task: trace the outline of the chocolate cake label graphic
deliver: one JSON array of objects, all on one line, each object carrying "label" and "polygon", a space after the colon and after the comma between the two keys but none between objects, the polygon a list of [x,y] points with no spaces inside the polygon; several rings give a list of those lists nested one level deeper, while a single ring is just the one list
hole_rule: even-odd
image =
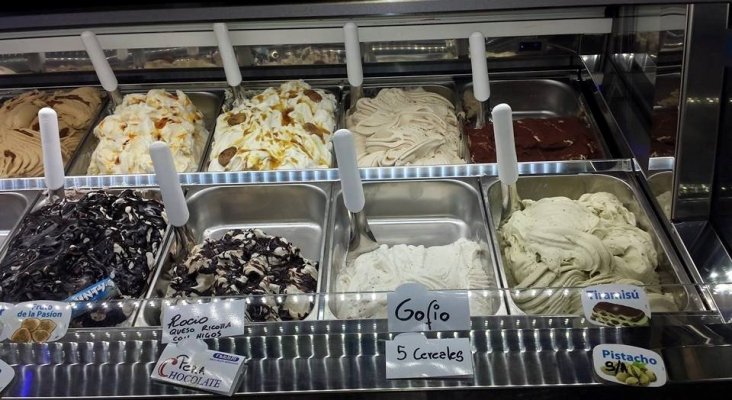
[{"label": "chocolate cake label graphic", "polygon": [[600,344],[593,348],[592,354],[593,362],[593,367],[597,377],[604,381],[631,386],[646,387],[657,387],[665,385],[667,378],[666,368],[662,357],[656,352],[642,348],[619,344]]},{"label": "chocolate cake label graphic", "polygon": [[64,336],[68,329],[72,313],[71,306],[67,303],[51,301],[35,301],[31,302],[20,303],[2,312],[0,317],[3,327],[3,337],[7,336],[12,342],[27,343],[39,343],[56,341]]},{"label": "chocolate cake label graphic", "polygon": [[651,311],[647,295],[644,288],[632,285],[609,284],[591,286],[584,288],[582,294],[582,304],[585,317],[589,322],[597,325],[606,326],[631,327],[648,325],[651,317]]}]

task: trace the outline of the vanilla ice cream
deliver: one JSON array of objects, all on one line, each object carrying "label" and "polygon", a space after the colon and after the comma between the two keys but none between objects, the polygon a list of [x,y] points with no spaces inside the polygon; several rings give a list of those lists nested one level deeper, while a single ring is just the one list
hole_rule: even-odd
[{"label": "vanilla ice cream", "polygon": [[304,81],[287,81],[278,88],[269,88],[218,117],[209,165],[209,171],[226,171],[325,168],[331,167],[330,138],[335,128],[336,99],[334,95],[319,89],[313,89]]},{"label": "vanilla ice cream", "polygon": [[[488,249],[478,243],[462,238],[448,245],[427,247],[400,244],[393,246],[381,245],[377,250],[361,255],[338,273],[335,291],[341,293],[385,292],[394,290],[403,283],[413,282],[422,284],[430,290],[469,289],[482,289],[496,286],[494,279],[486,273],[487,255]],[[359,318],[386,318],[386,294],[378,294],[375,299],[365,294],[360,300],[349,294],[345,300],[335,300],[335,313],[338,318],[354,319]],[[471,297],[471,312],[475,315],[491,315],[496,311],[488,299],[481,297]]]},{"label": "vanilla ice cream", "polygon": [[347,126],[354,134],[357,149],[358,165],[364,167],[419,165],[460,164],[465,162],[461,157],[462,147],[457,118],[453,104],[441,95],[419,88],[406,90],[394,88],[380,90],[375,98],[360,98],[347,119]]},{"label": "vanilla ice cream", "polygon": [[179,91],[173,93],[160,89],[154,89],[145,94],[130,94],[125,96],[122,103],[94,129],[94,135],[99,139],[99,143],[93,153],[88,171],[89,175],[115,174],[153,173],[153,167],[149,152],[149,145],[156,141],[165,141],[170,148],[177,172],[195,172],[201,159],[208,132],[204,126],[203,115],[183,92]]}]

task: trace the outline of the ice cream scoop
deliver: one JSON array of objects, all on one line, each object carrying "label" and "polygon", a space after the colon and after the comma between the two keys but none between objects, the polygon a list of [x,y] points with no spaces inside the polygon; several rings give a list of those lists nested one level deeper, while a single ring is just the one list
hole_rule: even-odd
[{"label": "ice cream scoop", "polygon": [[233,92],[236,106],[240,104],[246,99],[242,85],[242,77],[241,72],[230,38],[227,25],[224,23],[216,23],[212,25],[216,36],[221,57],[227,81]]},{"label": "ice cream scoop", "polygon": [[41,135],[43,159],[45,182],[48,189],[48,194],[51,199],[55,196],[64,199],[64,182],[65,178],[63,161],[60,142],[58,118],[57,114],[52,108],[44,107],[38,113],[39,126]]},{"label": "ice cream scoop", "polygon": [[493,108],[491,113],[494,129],[499,180],[501,181],[502,191],[502,219],[508,218],[513,212],[521,209],[521,202],[517,192],[516,184],[518,177],[518,164],[514,140],[512,111],[509,105],[502,103]]},{"label": "ice cream scoop", "polygon": [[119,91],[117,79],[106,57],[99,41],[95,34],[90,31],[84,31],[81,35],[82,40],[102,87],[109,93],[115,106],[122,103],[123,97]]},{"label": "ice cream scoop", "polygon": [[150,154],[153,164],[157,181],[160,188],[168,219],[168,221],[174,228],[177,241],[177,248],[175,256],[175,260],[179,262],[185,261],[188,250],[193,242],[192,234],[188,228],[187,224],[189,217],[189,211],[186,203],[185,198],[175,167],[172,155],[168,146],[165,142],[157,141],[150,145]]},{"label": "ice cream scoop", "polygon": [[357,164],[355,143],[352,133],[346,129],[340,129],[334,135],[332,141],[334,145],[345,206],[349,210],[351,225],[350,241],[346,261],[347,265],[361,255],[376,250],[379,246],[370,228],[364,211],[365,203],[365,198]]},{"label": "ice cream scoop", "polygon": [[360,46],[360,42],[358,34],[358,27],[353,21],[345,24],[343,28],[344,32],[344,40],[346,56],[347,75],[350,87],[350,109],[354,109],[357,101],[363,96],[363,73]]},{"label": "ice cream scoop", "polygon": [[490,90],[485,47],[485,38],[481,32],[475,32],[470,35],[469,39],[471,60],[471,64],[473,80],[473,93],[479,105],[475,126],[476,129],[484,128],[486,121],[486,115],[489,108]]}]

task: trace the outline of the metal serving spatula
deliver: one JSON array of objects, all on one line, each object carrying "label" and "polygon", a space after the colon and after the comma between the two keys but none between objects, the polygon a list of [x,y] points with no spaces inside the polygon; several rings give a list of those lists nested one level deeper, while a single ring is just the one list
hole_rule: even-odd
[{"label": "metal serving spatula", "polygon": [[332,138],[335,150],[345,206],[349,211],[351,228],[349,246],[345,263],[349,264],[361,255],[378,249],[379,245],[370,229],[364,209],[365,203],[365,198],[357,164],[355,142],[352,133],[346,129],[339,129]]}]

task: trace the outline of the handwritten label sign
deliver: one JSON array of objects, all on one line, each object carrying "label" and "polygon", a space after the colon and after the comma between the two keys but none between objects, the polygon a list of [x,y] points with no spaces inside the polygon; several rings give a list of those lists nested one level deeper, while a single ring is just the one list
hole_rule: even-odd
[{"label": "handwritten label sign", "polygon": [[393,292],[387,293],[388,328],[392,332],[429,331],[460,330],[470,330],[470,313],[468,295],[466,291],[449,292],[445,291],[430,291],[423,285],[416,283],[406,283],[401,285]]},{"label": "handwritten label sign", "polygon": [[167,383],[185,386],[204,391],[231,396],[236,389],[244,369],[244,356],[208,350],[205,343],[191,339],[187,339],[179,343],[171,343],[166,346],[159,358],[151,375],[151,379]]},{"label": "handwritten label sign", "polygon": [[651,310],[645,289],[634,285],[612,284],[588,286],[583,289],[582,302],[584,314],[588,321],[594,324],[604,326],[622,326],[627,327],[648,325],[651,317]]},{"label": "handwritten label sign", "polygon": [[27,343],[36,343],[51,342],[62,338],[67,333],[72,312],[70,304],[56,301],[34,301],[30,302],[19,303],[3,312],[0,316],[3,323],[3,335],[10,338],[12,342]]},{"label": "handwritten label sign", "polygon": [[630,386],[647,387],[657,387],[665,385],[667,381],[667,374],[663,358],[657,353],[647,349],[632,346],[617,344],[602,344],[593,348],[593,364],[596,374],[603,380]]},{"label": "handwritten label sign", "polygon": [[469,338],[431,339],[427,339],[422,333],[404,333],[397,336],[392,340],[386,342],[386,379],[393,379],[447,377],[468,377],[474,374],[472,351]]},{"label": "handwritten label sign", "polygon": [[2,360],[0,360],[0,392],[6,388],[13,379],[15,375],[14,369],[9,365]]},{"label": "handwritten label sign", "polygon": [[0,341],[4,340],[9,338],[10,334],[8,329],[6,329],[6,323],[3,319],[3,315],[9,310],[15,307],[13,304],[0,302]]},{"label": "handwritten label sign", "polygon": [[163,330],[162,343],[175,343],[185,339],[204,339],[243,335],[244,331],[245,314],[246,306],[245,300],[233,300],[198,304],[184,304],[164,306],[162,314],[162,322]]}]

